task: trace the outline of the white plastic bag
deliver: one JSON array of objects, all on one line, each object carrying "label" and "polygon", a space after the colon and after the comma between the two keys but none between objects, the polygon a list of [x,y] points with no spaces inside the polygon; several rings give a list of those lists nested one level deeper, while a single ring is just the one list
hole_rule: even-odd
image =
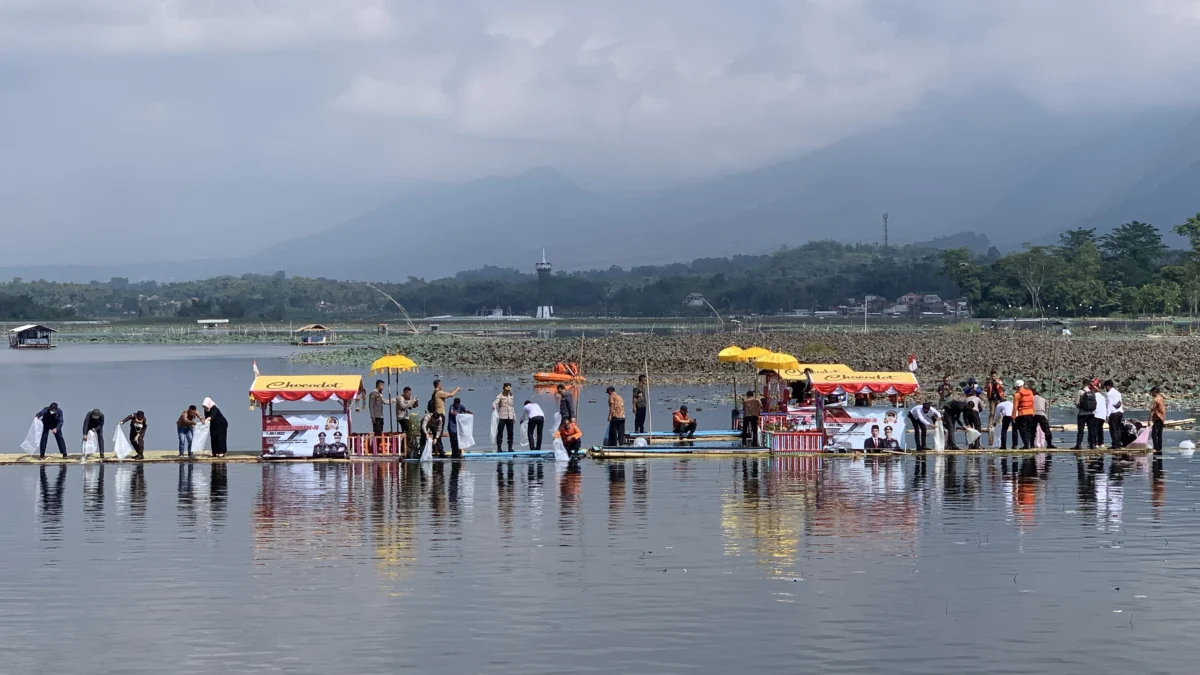
[{"label": "white plastic bag", "polygon": [[210,449],[208,447],[210,439],[210,428],[208,422],[195,425],[192,441],[189,450],[190,454],[197,455]]},{"label": "white plastic bag", "polygon": [[433,442],[432,438],[428,438],[422,451],[420,457],[420,462],[427,462],[432,460]]},{"label": "white plastic bag", "polygon": [[40,440],[43,428],[42,421],[35,417],[25,439],[20,446],[28,455],[35,455],[40,453]]},{"label": "white plastic bag", "polygon": [[570,458],[567,452],[564,444],[561,439],[556,437],[553,441],[554,460],[557,462],[568,462]]},{"label": "white plastic bag", "polygon": [[490,434],[489,439],[494,440],[496,439],[499,428],[499,421],[498,412],[493,409],[490,422]]},{"label": "white plastic bag", "polygon": [[129,456],[134,454],[134,450],[128,439],[123,432],[122,428],[118,425],[114,434],[113,443],[114,453],[118,460],[122,461]]},{"label": "white plastic bag", "polygon": [[99,440],[96,432],[94,429],[88,431],[87,435],[82,448],[83,457],[93,454],[99,454]]},{"label": "white plastic bag", "polygon": [[966,442],[969,447],[975,443],[980,438],[982,434],[977,430],[969,427],[965,429]]},{"label": "white plastic bag", "polygon": [[1147,426],[1142,428],[1137,437],[1128,447],[1140,449],[1149,447],[1151,442],[1150,435],[1151,431],[1151,427]]},{"label": "white plastic bag", "polygon": [[528,421],[526,421],[521,423],[519,427],[520,435],[520,443],[521,447],[529,447],[528,430]]},{"label": "white plastic bag", "polygon": [[937,452],[945,452],[946,437],[945,428],[939,418],[934,426],[933,439],[934,450]]},{"label": "white plastic bag", "polygon": [[648,443],[646,438],[642,437],[636,437],[633,443],[633,447],[637,447],[639,448],[644,447],[648,447],[649,443]]},{"label": "white plastic bag", "polygon": [[1046,448],[1047,444],[1044,432],[1039,426],[1036,430],[1035,435],[1034,448]]},{"label": "white plastic bag", "polygon": [[456,416],[457,431],[459,448],[464,450],[474,447],[476,443],[473,434],[474,418],[473,414],[461,413]]}]

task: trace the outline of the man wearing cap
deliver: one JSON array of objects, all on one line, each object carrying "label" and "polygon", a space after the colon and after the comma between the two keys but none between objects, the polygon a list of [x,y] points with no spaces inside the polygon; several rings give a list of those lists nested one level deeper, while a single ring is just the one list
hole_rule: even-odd
[{"label": "man wearing cap", "polygon": [[104,425],[104,416],[99,409],[95,409],[89,413],[85,417],[82,430],[83,442],[86,443],[88,434],[91,430],[96,432],[100,458],[104,459],[105,454],[104,437],[103,429]]},{"label": "man wearing cap", "polygon": [[1015,382],[1016,390],[1013,397],[1013,405],[1016,430],[1020,436],[1022,449],[1027,450],[1033,448],[1034,430],[1034,416],[1035,412],[1034,395],[1031,389],[1027,387],[1025,381],[1019,379]]},{"label": "man wearing cap", "polygon": [[685,435],[688,438],[693,438],[697,427],[697,422],[688,416],[688,409],[686,405],[681,405],[677,411],[673,413],[673,432],[682,439]]},{"label": "man wearing cap", "polygon": [[55,401],[46,406],[34,416],[41,421],[43,426],[40,442],[40,458],[44,460],[49,436],[53,435],[63,458],[68,456],[64,439],[62,438],[63,412]]}]

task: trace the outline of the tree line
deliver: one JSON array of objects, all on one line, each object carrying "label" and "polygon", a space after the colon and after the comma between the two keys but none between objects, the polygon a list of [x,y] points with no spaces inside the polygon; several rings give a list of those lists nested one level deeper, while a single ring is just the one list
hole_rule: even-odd
[{"label": "tree line", "polygon": [[[1091,316],[1196,313],[1200,302],[1200,214],[1173,229],[1191,242],[1190,250],[1169,249],[1155,226],[1134,221],[1099,236],[1093,228],[1065,231],[1055,246],[1029,246],[1005,256],[995,249],[981,255],[962,248],[942,250],[916,245],[886,247],[818,240],[765,255],[699,259],[688,263],[555,273],[551,283],[552,301],[559,316],[667,317],[711,314],[712,309],[684,306],[685,296],[699,292],[721,315],[762,314],[837,307],[873,294],[893,301],[908,292],[935,293],[946,299],[964,298],[976,316]],[[140,317],[147,320],[222,318],[267,321],[304,320],[396,320],[399,312],[387,293],[412,316],[469,315],[496,307],[519,314],[532,314],[538,302],[537,276],[514,269],[487,267],[436,280],[410,278],[402,282],[367,284],[323,278],[291,277],[282,272],[167,283],[116,278],[84,284],[15,279],[0,285],[0,320]]]}]

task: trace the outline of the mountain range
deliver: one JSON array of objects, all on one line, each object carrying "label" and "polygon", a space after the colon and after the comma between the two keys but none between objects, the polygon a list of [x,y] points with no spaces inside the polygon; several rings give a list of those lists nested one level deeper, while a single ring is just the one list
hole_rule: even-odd
[{"label": "mountain range", "polygon": [[[1059,232],[1072,227],[1095,227],[1102,232],[1133,219],[1154,223],[1165,232],[1200,210],[1200,115],[1192,109],[1163,109],[1122,116],[1054,112],[1008,88],[990,87],[955,96],[932,97],[889,127],[854,135],[794,159],[671,188],[617,194],[583,188],[550,166],[535,168],[515,176],[407,187],[384,205],[302,237],[277,241],[253,256],[172,265],[175,278],[223,273],[287,271],[292,274],[370,280],[399,280],[411,276],[433,278],[487,265],[530,269],[543,253],[561,270],[674,262],[699,257],[763,253],[815,239],[882,241],[882,213],[888,213],[890,244],[932,241],[962,233],[987,236],[950,239],[1010,250],[1024,243],[1054,243]],[[160,278],[161,269],[121,267],[120,276]],[[0,275],[39,276],[18,269],[0,270]],[[59,277],[82,274],[45,268]],[[99,269],[88,269],[93,276],[107,278]]]}]

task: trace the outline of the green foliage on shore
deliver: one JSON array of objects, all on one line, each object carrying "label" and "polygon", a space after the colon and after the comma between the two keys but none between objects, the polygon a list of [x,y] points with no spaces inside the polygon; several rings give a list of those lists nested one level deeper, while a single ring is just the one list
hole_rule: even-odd
[{"label": "green foliage on shore", "polygon": [[[1192,242],[1191,250],[1168,250],[1155,226],[1133,221],[1099,237],[1093,228],[1066,231],[1056,246],[1031,246],[1003,257],[994,249],[982,257],[964,249],[938,250],[913,246],[891,247],[818,241],[781,249],[771,255],[697,259],[690,263],[557,273],[552,281],[552,301],[559,317],[585,316],[664,317],[711,315],[710,308],[685,306],[684,297],[699,292],[721,315],[764,314],[835,307],[873,295],[882,297],[872,312],[910,292],[965,299],[976,316],[1093,316],[1195,313],[1200,309],[1200,216],[1173,228]],[[403,305],[411,316],[470,315],[495,306],[516,314],[532,314],[538,302],[538,278],[512,269],[486,268],[431,281],[412,277],[401,283],[377,283],[378,291],[360,282],[255,274],[176,283],[134,282],[120,277],[86,284],[15,280],[0,285],[0,320],[137,317],[151,321],[216,317],[250,321],[357,320],[399,321],[399,311],[385,293]]]},{"label": "green foliage on shore", "polygon": [[1029,246],[1009,256],[977,258],[961,248],[941,252],[942,269],[978,316],[1039,316],[1058,317],[1123,315],[1127,316],[1196,314],[1200,306],[1200,213],[1173,230],[1191,240],[1192,250],[1170,250],[1164,244],[1159,230],[1152,225],[1135,221],[1121,225],[1108,234],[1098,236],[1095,229],[1072,229],[1061,234],[1057,246]]}]

